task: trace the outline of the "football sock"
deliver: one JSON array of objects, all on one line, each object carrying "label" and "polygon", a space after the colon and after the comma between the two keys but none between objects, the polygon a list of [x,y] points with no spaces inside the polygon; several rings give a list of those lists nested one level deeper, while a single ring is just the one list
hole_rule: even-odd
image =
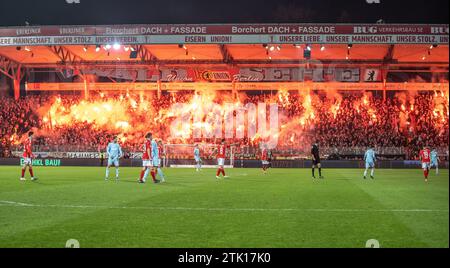
[{"label": "football sock", "polygon": [[151,173],[152,179],[155,183],[156,179],[155,170],[153,169],[152,168],[150,175]]},{"label": "football sock", "polygon": [[312,168],[312,177],[315,177],[315,168]]},{"label": "football sock", "polygon": [[374,169],[372,169],[371,171],[371,175],[373,178],[374,174]]},{"label": "football sock", "polygon": [[22,168],[22,172],[21,175],[22,173],[21,178],[24,178],[25,172],[25,168]]},{"label": "football sock", "polygon": [[319,176],[322,177],[321,167],[320,169],[319,167]]},{"label": "football sock", "polygon": [[149,175],[151,170],[148,168],[147,168],[144,175],[144,180],[146,180],[147,179]]},{"label": "football sock", "polygon": [[147,170],[141,170],[140,176],[140,180],[143,181],[146,171]]},{"label": "football sock", "polygon": [[219,168],[216,173],[217,178],[220,174],[221,173],[221,169]]},{"label": "football sock", "polygon": [[224,168],[221,168],[221,169],[223,176],[226,176]]},{"label": "football sock", "polygon": [[158,172],[158,176],[159,174],[160,178],[164,180],[164,174],[161,168],[157,168],[159,169],[157,170]]},{"label": "football sock", "polygon": [[109,178],[109,168],[107,168],[106,171],[105,177],[108,178]]},{"label": "football sock", "polygon": [[364,172],[364,177],[366,177],[368,172],[368,170],[367,168]]},{"label": "football sock", "polygon": [[120,177],[119,176],[119,168],[116,168],[116,178]]}]

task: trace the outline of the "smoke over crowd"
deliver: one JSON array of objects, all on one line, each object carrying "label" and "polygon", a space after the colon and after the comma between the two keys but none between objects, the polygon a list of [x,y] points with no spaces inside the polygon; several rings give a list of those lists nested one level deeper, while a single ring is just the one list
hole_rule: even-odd
[{"label": "smoke over crowd", "polygon": [[[237,95],[225,92],[174,92],[158,96],[152,93],[137,92],[119,93],[94,93],[87,99],[80,96],[64,95],[29,96],[17,102],[7,98],[1,100],[3,109],[0,114],[2,136],[1,145],[4,152],[18,149],[25,131],[32,130],[37,134],[36,146],[43,151],[61,150],[80,151],[102,151],[113,135],[118,135],[120,143],[128,152],[137,152],[141,150],[141,144],[145,133],[152,132],[156,138],[163,140],[167,144],[192,144],[196,143],[215,144],[218,138],[225,137],[231,142],[236,142],[244,146],[258,148],[263,141],[276,140],[274,150],[284,155],[297,154],[307,152],[312,142],[318,140],[323,147],[349,151],[373,145],[382,150],[391,151],[415,158],[417,150],[426,144],[438,148],[448,147],[449,127],[449,105],[448,92],[394,92],[385,100],[376,94],[370,92],[308,91],[303,90],[295,92],[280,90],[276,92],[256,94],[242,92]],[[271,105],[276,105],[278,123],[275,131],[269,128],[270,117],[276,116],[268,109]],[[263,118],[267,126],[260,128],[261,121],[257,118]],[[237,116],[240,110],[244,110],[242,120]],[[226,129],[232,129],[232,136],[226,135]],[[251,126],[255,126],[256,130],[251,132]]]}]

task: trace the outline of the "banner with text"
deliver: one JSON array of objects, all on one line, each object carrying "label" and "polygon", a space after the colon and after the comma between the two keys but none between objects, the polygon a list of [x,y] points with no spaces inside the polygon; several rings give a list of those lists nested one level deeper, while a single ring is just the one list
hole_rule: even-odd
[{"label": "banner with text", "polygon": [[306,43],[311,44],[415,44],[449,44],[449,25],[380,24],[257,24],[253,25],[245,24],[209,24],[207,25],[122,25],[100,26],[43,26],[21,27],[0,27],[0,46],[69,45],[88,45],[120,43],[125,44],[258,44],[270,43],[289,44]]}]

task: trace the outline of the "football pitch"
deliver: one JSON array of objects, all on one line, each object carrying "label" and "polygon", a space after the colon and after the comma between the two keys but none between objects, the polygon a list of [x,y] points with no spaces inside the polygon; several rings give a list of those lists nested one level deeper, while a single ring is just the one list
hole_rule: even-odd
[{"label": "football pitch", "polygon": [[64,248],[69,238],[78,240],[82,248],[117,247],[174,248],[338,248],[342,247],[363,248],[370,239],[378,240],[382,248],[413,247],[449,247],[449,170],[441,170],[437,177],[432,169],[428,185],[423,180],[421,170],[376,170],[375,180],[362,180],[362,170],[350,169],[324,169],[325,180],[311,180],[311,169],[272,169],[266,177],[257,169],[227,169],[229,179],[215,180],[215,170],[204,170],[197,174],[194,169],[164,169],[168,181],[163,184],[137,184],[140,168],[121,168],[121,182],[104,181],[104,168],[73,167],[45,168],[38,167],[34,169],[39,181],[19,182],[20,167],[0,167],[0,247],[25,247]]}]

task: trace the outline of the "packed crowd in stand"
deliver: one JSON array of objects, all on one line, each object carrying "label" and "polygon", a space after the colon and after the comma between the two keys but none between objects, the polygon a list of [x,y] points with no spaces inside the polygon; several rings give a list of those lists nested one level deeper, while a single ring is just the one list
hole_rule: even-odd
[{"label": "packed crowd in stand", "polygon": [[40,124],[38,117],[34,112],[35,105],[33,104],[40,99],[38,98],[14,100],[13,98],[0,98],[0,156],[8,157],[11,155],[10,150],[15,137],[22,135],[33,127],[41,125]]},{"label": "packed crowd in stand", "polygon": [[[343,93],[332,96],[311,92],[312,101],[305,101],[305,95],[301,93],[288,94],[283,96],[279,94],[265,95],[245,95],[244,103],[277,102],[281,113],[286,116],[281,119],[281,124],[295,124],[296,131],[281,139],[278,148],[274,150],[275,154],[283,155],[296,154],[307,151],[313,140],[319,140],[322,147],[329,148],[329,155],[334,151],[344,155],[347,150],[348,155],[362,153],[367,146],[373,145],[381,151],[387,148],[393,148],[388,152],[410,158],[416,158],[420,149],[425,145],[440,149],[442,154],[449,154],[441,149],[447,148],[449,144],[448,96],[440,92],[417,93],[407,98],[401,95],[391,95],[384,101],[380,96],[374,97],[360,93]],[[39,111],[56,97],[51,95],[33,95],[18,100],[8,97],[0,98],[0,157],[11,157],[11,152],[20,148],[20,140],[24,133],[34,128],[40,130],[34,143],[35,148],[39,151],[102,151],[113,135],[121,134],[124,149],[128,152],[141,151],[140,136],[145,133],[120,133],[116,130],[95,127],[95,123],[77,122],[66,125],[51,125]],[[192,98],[192,94],[178,94],[165,94],[158,98],[154,96],[148,99],[150,106],[160,110],[168,110],[174,103],[186,103]],[[149,129],[166,142],[178,143],[176,140],[169,141],[165,140],[170,134],[166,120],[154,121]],[[58,97],[65,108],[82,101],[81,96],[63,95]],[[251,139],[240,139],[241,148],[258,147]],[[201,141],[188,139],[181,142],[193,144]],[[144,122],[148,119],[137,116],[133,119]],[[108,96],[108,98],[123,98],[123,95]],[[364,105],[364,96],[370,96],[365,100],[369,103]],[[203,140],[203,142],[215,142],[212,140]],[[100,98],[97,94],[92,98]]]}]

